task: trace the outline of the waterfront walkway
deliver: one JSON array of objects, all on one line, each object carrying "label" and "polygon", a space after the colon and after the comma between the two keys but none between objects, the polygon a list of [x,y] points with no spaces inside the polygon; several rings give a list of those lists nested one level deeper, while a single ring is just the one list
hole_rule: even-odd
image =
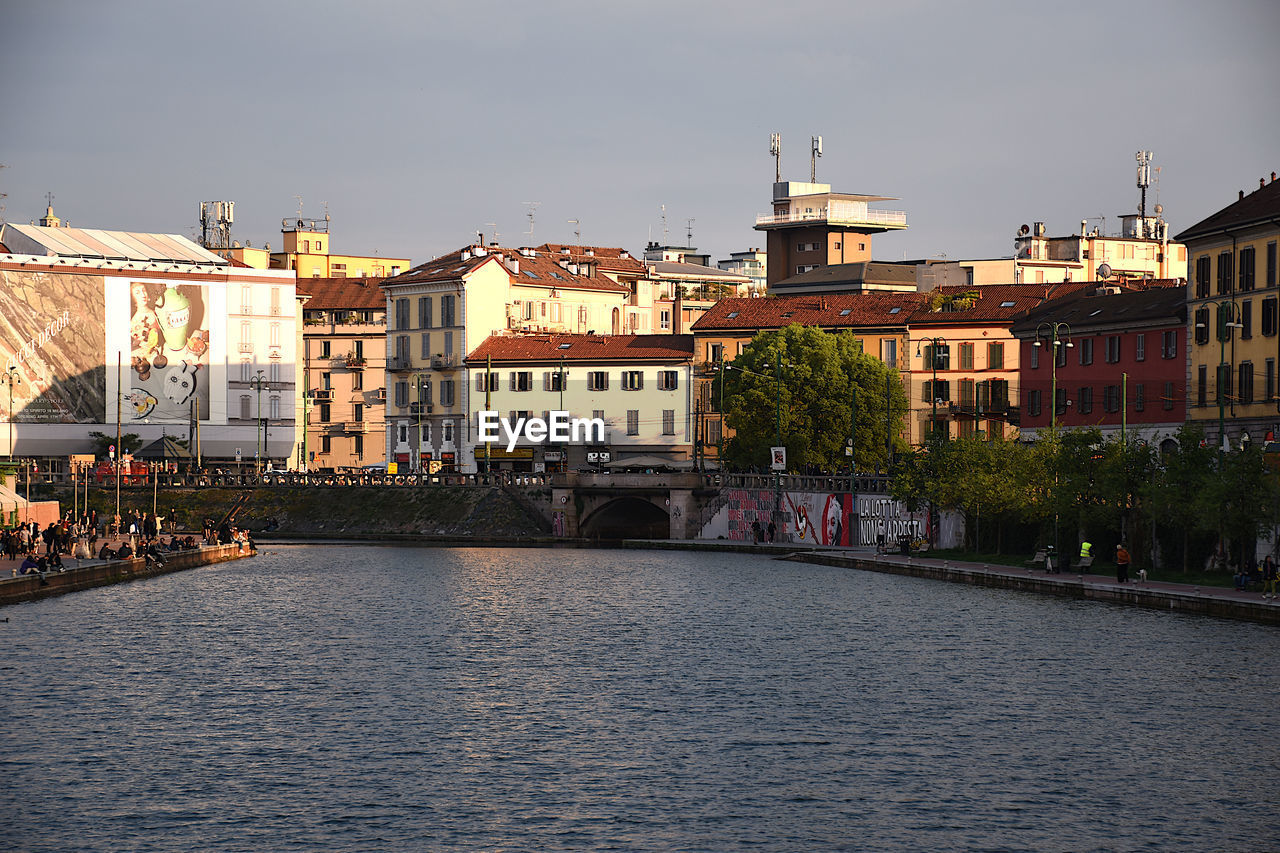
[{"label": "waterfront walkway", "polygon": [[652,541],[626,540],[627,547],[740,551],[771,555],[775,558],[984,586],[1002,588],[1153,609],[1230,618],[1280,625],[1280,600],[1264,599],[1261,591],[1238,591],[1231,587],[1212,587],[1161,581],[1136,581],[1132,570],[1129,583],[1118,583],[1113,575],[1080,573],[1066,566],[1061,573],[1047,573],[1043,569],[935,558],[923,553],[908,555],[878,554],[873,547],[853,548],[790,543],[757,544],[727,540]]}]

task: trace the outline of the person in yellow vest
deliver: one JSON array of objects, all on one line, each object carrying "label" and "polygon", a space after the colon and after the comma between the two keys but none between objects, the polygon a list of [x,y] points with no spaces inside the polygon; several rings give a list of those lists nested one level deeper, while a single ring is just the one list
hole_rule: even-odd
[{"label": "person in yellow vest", "polygon": [[1077,566],[1081,568],[1085,568],[1090,564],[1092,555],[1092,544],[1087,541],[1082,541],[1080,548]]}]

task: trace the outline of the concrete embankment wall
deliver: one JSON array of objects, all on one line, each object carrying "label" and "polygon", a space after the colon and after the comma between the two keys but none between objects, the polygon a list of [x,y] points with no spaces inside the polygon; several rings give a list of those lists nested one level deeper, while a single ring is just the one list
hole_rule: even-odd
[{"label": "concrete embankment wall", "polygon": [[207,565],[254,556],[252,550],[234,544],[202,547],[196,550],[168,553],[162,566],[148,566],[146,560],[142,558],[96,563],[60,572],[45,573],[43,583],[40,575],[24,575],[13,578],[0,579],[0,606],[13,604],[111,584],[176,572]]},{"label": "concrete embankment wall", "polygon": [[1091,582],[1072,575],[1027,574],[945,562],[862,557],[844,554],[813,552],[787,554],[783,559],[959,583],[1009,589],[1173,612],[1209,616],[1280,625],[1280,606],[1259,600],[1240,600],[1193,587],[1183,589],[1146,585]]}]

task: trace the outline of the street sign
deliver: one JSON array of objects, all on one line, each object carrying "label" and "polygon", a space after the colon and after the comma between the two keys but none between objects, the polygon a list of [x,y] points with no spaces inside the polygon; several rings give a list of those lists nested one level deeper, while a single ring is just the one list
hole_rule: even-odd
[{"label": "street sign", "polygon": [[786,450],[785,446],[771,447],[771,470],[778,471],[786,471]]},{"label": "street sign", "polygon": [[242,453],[241,448],[237,447],[235,451],[235,459],[237,463],[242,462]]}]

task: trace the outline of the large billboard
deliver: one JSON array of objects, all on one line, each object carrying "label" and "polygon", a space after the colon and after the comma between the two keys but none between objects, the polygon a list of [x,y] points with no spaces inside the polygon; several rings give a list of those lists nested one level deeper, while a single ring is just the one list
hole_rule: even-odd
[{"label": "large billboard", "polygon": [[125,372],[125,409],[122,420],[187,421],[193,417],[208,421],[210,408],[209,297],[207,285],[162,283],[135,281],[130,283],[129,338],[130,369]]},{"label": "large billboard", "polygon": [[0,270],[0,370],[15,380],[10,387],[0,386],[0,419],[9,420],[11,391],[13,421],[27,423],[104,423],[106,410],[105,381],[105,322],[104,281],[101,276]]}]

